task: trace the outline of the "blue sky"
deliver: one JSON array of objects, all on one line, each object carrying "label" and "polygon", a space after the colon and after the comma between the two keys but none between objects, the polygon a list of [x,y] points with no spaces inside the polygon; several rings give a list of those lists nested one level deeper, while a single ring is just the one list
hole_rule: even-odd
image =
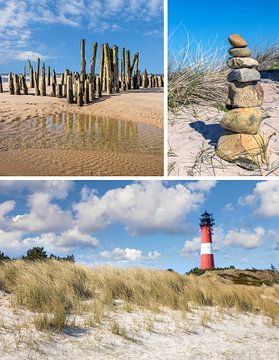
[{"label": "blue sky", "polygon": [[36,61],[38,54],[49,65],[60,71],[68,68],[79,71],[80,67],[80,53],[79,46],[81,37],[87,39],[87,58],[88,66],[91,53],[91,45],[93,41],[100,43],[108,42],[111,46],[115,44],[131,50],[132,56],[135,51],[140,51],[140,70],[146,68],[151,72],[163,72],[163,0],[33,0],[0,0],[0,73],[5,73],[9,71],[21,72],[26,60],[30,58]]},{"label": "blue sky", "polygon": [[214,214],[216,225],[214,231],[214,249],[216,266],[227,266],[232,265],[242,268],[269,268],[271,263],[279,267],[279,181],[144,181],[140,182],[128,181],[20,181],[0,180],[0,250],[12,257],[18,257],[34,246],[42,246],[50,253],[62,256],[73,253],[77,262],[93,266],[103,264],[111,264],[117,266],[140,266],[163,269],[171,268],[182,273],[198,265],[200,243],[199,216],[206,209]]},{"label": "blue sky", "polygon": [[[222,48],[224,53],[229,46],[227,39],[228,35],[232,33],[239,33],[248,41],[248,45],[253,49],[256,45],[260,47],[272,43],[279,43],[279,31],[278,22],[279,4],[278,0],[266,0],[265,2],[258,0],[234,0],[233,2],[220,0],[209,1],[207,0],[189,0],[185,1],[179,0],[169,0],[169,34],[173,33],[170,39],[170,50],[177,50],[182,48],[186,41],[186,33],[188,32],[190,39],[201,43],[205,49],[212,45],[217,48]],[[191,47],[195,49],[194,42]],[[177,32],[173,32],[177,27]]]}]

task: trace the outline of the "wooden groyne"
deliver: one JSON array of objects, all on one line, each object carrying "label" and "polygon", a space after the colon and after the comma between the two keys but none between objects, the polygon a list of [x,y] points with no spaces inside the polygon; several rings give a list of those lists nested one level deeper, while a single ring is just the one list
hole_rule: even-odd
[{"label": "wooden groyne", "polygon": [[[28,89],[34,89],[35,96],[47,96],[47,87],[51,88],[50,93],[51,97],[66,98],[69,104],[76,104],[80,106],[91,103],[105,95],[143,88],[164,87],[164,79],[163,75],[158,76],[147,72],[146,68],[142,73],[139,69],[139,52],[135,52],[131,62],[131,57],[130,50],[123,48],[121,52],[116,44],[110,47],[108,43],[103,44],[99,47],[97,42],[93,42],[92,47],[92,52],[90,60],[90,71],[87,73],[86,48],[86,40],[81,38],[80,45],[80,53],[81,65],[80,72],[76,72],[66,69],[60,77],[58,82],[55,69],[51,69],[49,65],[47,68],[44,62],[41,68],[40,58],[37,59],[36,67],[34,68],[30,60],[28,61],[29,75],[29,80],[27,83],[26,66],[24,66],[24,70],[22,75],[9,73],[8,78],[8,86],[10,94],[15,95],[28,95]],[[99,75],[96,71],[96,67],[98,52],[99,48],[99,54],[100,63]],[[3,92],[2,79],[0,75],[0,93]]]}]

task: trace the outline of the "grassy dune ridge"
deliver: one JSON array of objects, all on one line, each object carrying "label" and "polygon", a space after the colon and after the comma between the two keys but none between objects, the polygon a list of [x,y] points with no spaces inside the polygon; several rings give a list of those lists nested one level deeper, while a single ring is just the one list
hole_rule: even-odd
[{"label": "grassy dune ridge", "polygon": [[188,312],[194,307],[203,306],[214,306],[225,309],[233,308],[240,312],[260,313],[269,317],[272,324],[277,326],[279,319],[279,285],[268,287],[263,287],[236,285],[218,278],[212,274],[206,274],[200,277],[193,275],[187,276],[167,271],[151,270],[139,268],[124,269],[109,267],[90,268],[85,266],[55,260],[41,261],[28,261],[18,260],[0,262],[0,290],[12,295],[12,305],[15,309],[23,308],[34,312],[34,325],[41,330],[47,330],[51,329],[62,330],[67,324],[67,315],[72,314],[89,314],[91,324],[99,322],[112,311],[114,311],[115,300],[122,300],[125,310],[129,311],[134,308],[141,308],[159,312],[163,307]]}]

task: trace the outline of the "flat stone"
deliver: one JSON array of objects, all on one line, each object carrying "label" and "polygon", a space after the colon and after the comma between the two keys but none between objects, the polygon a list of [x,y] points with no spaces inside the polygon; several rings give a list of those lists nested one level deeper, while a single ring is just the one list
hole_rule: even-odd
[{"label": "flat stone", "polygon": [[249,48],[247,47],[243,48],[230,48],[228,51],[231,56],[236,57],[249,57],[251,54],[251,52]]},{"label": "flat stone", "polygon": [[242,68],[244,69],[239,69],[233,70],[229,73],[228,77],[228,81],[230,82],[234,82],[234,81],[243,83],[259,81],[260,79],[260,74],[258,70],[254,69]]},{"label": "flat stone", "polygon": [[241,35],[237,34],[230,34],[228,38],[229,41],[232,46],[238,48],[242,48],[247,46],[247,42],[245,40]]},{"label": "flat stone", "polygon": [[259,64],[258,61],[249,57],[232,57],[227,60],[227,66],[233,69],[248,68],[258,68]]},{"label": "flat stone", "polygon": [[240,108],[259,107],[262,105],[264,97],[263,89],[260,83],[256,83],[256,85],[246,85],[242,83],[236,83],[238,82],[229,84],[229,91],[227,103],[227,107],[230,109],[235,108]]},{"label": "flat stone", "polygon": [[262,118],[262,112],[260,108],[238,108],[229,111],[220,122],[221,126],[226,129],[232,131],[236,133],[241,133],[245,134],[256,135],[258,132]]},{"label": "flat stone", "polygon": [[260,159],[263,155],[263,144],[267,143],[266,139],[260,134],[255,135],[241,134],[227,134],[229,135],[224,135],[219,138],[216,151],[216,154],[223,159],[227,161],[233,162],[239,159],[246,159],[250,160],[254,162]]}]

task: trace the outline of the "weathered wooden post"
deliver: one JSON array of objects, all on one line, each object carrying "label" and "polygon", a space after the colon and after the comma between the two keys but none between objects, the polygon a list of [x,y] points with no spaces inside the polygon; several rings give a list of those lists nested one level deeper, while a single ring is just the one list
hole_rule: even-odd
[{"label": "weathered wooden post", "polygon": [[131,88],[131,74],[130,57],[130,50],[127,50],[126,53],[126,87],[129,91]]},{"label": "weathered wooden post", "polygon": [[73,102],[73,86],[72,77],[71,75],[67,75],[67,102],[70,104],[74,103]]},{"label": "weathered wooden post", "polygon": [[126,86],[125,71],[125,48],[122,48],[121,66],[121,88],[124,92],[126,90]]},{"label": "weathered wooden post", "polygon": [[39,81],[40,67],[40,58],[37,58],[37,72],[38,76],[37,80],[38,82],[37,86],[39,89]]},{"label": "weathered wooden post", "polygon": [[79,79],[78,78],[78,82],[77,85],[78,83],[77,94],[77,104],[79,107],[83,106],[83,89],[81,84],[81,80]]},{"label": "weathered wooden post", "polygon": [[52,70],[51,83],[51,95],[52,97],[56,97],[56,73],[54,69]]},{"label": "weathered wooden post", "polygon": [[85,39],[81,39],[80,44],[80,48],[81,64],[81,81],[84,82],[86,78],[86,67],[85,50]]},{"label": "weathered wooden post", "polygon": [[100,63],[100,75],[99,73],[100,79],[100,83],[103,90],[104,84],[103,86],[104,82],[104,44],[101,45]]},{"label": "weathered wooden post", "polygon": [[3,86],[1,74],[0,76],[0,93],[3,93]]},{"label": "weathered wooden post", "polygon": [[140,70],[137,70],[136,76],[137,78],[137,89],[140,89],[141,81],[141,74]]},{"label": "weathered wooden post", "polygon": [[50,86],[51,84],[51,73],[50,66],[48,66],[47,81],[47,86]]},{"label": "weathered wooden post", "polygon": [[159,76],[158,79],[158,87],[161,87],[159,88],[163,87],[163,85],[162,76]]},{"label": "weathered wooden post", "polygon": [[90,80],[94,85],[95,75],[96,59],[97,53],[97,49],[98,45],[97,42],[94,42],[92,46],[92,55],[90,61],[91,65],[90,76]]},{"label": "weathered wooden post", "polygon": [[84,91],[84,104],[89,104],[89,79],[87,79],[85,80]]},{"label": "weathered wooden post", "polygon": [[29,69],[30,83],[30,88],[34,88],[34,72],[33,67],[30,60],[28,60],[29,65]]},{"label": "weathered wooden post", "polygon": [[150,73],[148,76],[148,88],[152,88],[152,76]]},{"label": "weathered wooden post", "polygon": [[56,96],[57,98],[61,98],[63,97],[62,94],[62,85],[61,83],[57,83],[56,86]]},{"label": "weathered wooden post", "polygon": [[45,64],[43,64],[42,69],[41,78],[41,82],[40,86],[41,96],[46,96],[46,86],[45,71]]},{"label": "weathered wooden post", "polygon": [[101,83],[99,75],[97,78],[96,76],[96,97],[99,98],[102,96],[101,89]]},{"label": "weathered wooden post", "polygon": [[114,89],[117,94],[119,91],[119,70],[118,53],[118,47],[115,45],[114,44],[112,51],[113,49],[113,74],[114,78],[113,79]]},{"label": "weathered wooden post", "polygon": [[111,62],[110,49],[108,44],[106,43],[104,47],[104,60],[105,66],[106,82],[106,86],[107,94],[111,94],[112,92],[112,77]]},{"label": "weathered wooden post", "polygon": [[20,88],[19,77],[16,73],[14,77],[15,90],[15,93],[16,95],[20,95]]},{"label": "weathered wooden post", "polygon": [[10,72],[8,76],[8,81],[9,91],[11,95],[14,95],[14,82],[12,73]]},{"label": "weathered wooden post", "polygon": [[34,74],[35,90],[35,95],[38,96],[40,95],[39,82],[39,75],[36,71]]},{"label": "weathered wooden post", "polygon": [[24,68],[23,75],[26,80],[26,65],[24,65]]},{"label": "weathered wooden post", "polygon": [[22,86],[24,95],[28,95],[28,88],[26,84],[26,78],[23,76],[21,76],[20,79]]}]

